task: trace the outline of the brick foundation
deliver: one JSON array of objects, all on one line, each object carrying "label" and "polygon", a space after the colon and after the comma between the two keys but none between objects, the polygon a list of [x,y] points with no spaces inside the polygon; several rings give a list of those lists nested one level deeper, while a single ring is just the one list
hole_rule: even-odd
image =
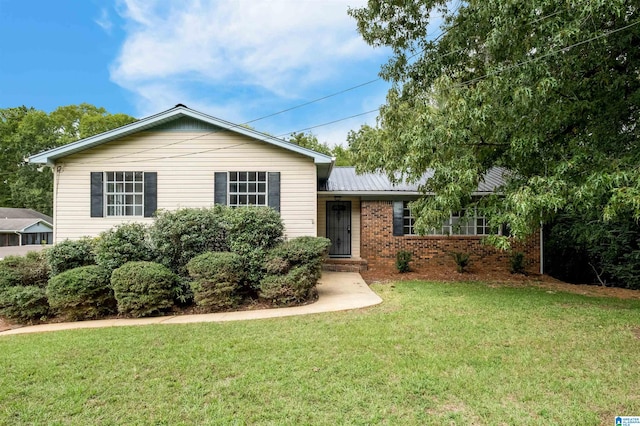
[{"label": "brick foundation", "polygon": [[[413,270],[420,272],[435,268],[449,268],[453,271],[457,267],[449,252],[462,252],[471,254],[470,270],[475,272],[490,271],[509,271],[509,253],[497,249],[482,242],[482,237],[472,236],[393,236],[393,209],[391,201],[363,201],[361,203],[361,257],[367,260],[370,269],[387,268],[395,268],[396,253],[401,250],[413,252],[413,259],[410,265]],[[525,243],[516,243],[513,250],[525,253],[526,271],[536,275],[540,270],[540,237],[537,233]]]}]

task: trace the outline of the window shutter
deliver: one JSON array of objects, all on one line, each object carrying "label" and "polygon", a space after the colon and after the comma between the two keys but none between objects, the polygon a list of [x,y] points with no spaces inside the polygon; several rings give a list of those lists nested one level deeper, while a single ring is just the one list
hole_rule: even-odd
[{"label": "window shutter", "polygon": [[90,175],[91,176],[90,181],[91,192],[90,201],[90,217],[104,217],[104,209],[103,202],[104,204],[103,189],[103,172],[91,172]]},{"label": "window shutter", "polygon": [[268,172],[268,206],[280,212],[280,172]]},{"label": "window shutter", "polygon": [[404,236],[403,223],[403,215],[404,205],[403,201],[393,201],[393,236]]},{"label": "window shutter", "polygon": [[215,172],[214,177],[214,204],[227,205],[227,172]]},{"label": "window shutter", "polygon": [[152,217],[157,209],[157,172],[144,172],[144,217]]}]

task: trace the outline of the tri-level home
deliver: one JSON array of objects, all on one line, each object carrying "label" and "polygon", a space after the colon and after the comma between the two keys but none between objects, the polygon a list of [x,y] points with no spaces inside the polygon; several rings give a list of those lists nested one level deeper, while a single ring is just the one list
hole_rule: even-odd
[{"label": "tri-level home", "polygon": [[[266,134],[204,114],[180,104],[173,108],[113,130],[32,156],[30,162],[50,165],[54,174],[54,241],[94,236],[122,222],[151,222],[156,210],[211,206],[217,203],[232,206],[269,206],[281,213],[287,239],[305,235],[325,236],[331,240],[329,267],[361,269],[369,267],[392,268],[399,249],[414,252],[413,268],[421,269],[453,262],[447,254],[453,251],[465,252],[480,260],[478,264],[492,268],[507,268],[507,255],[483,243],[481,239],[492,232],[483,218],[468,214],[463,218],[456,213],[431,235],[415,236],[412,213],[406,203],[420,196],[417,185],[393,185],[384,176],[375,174],[357,175],[353,167],[335,167],[331,157]],[[536,235],[517,249],[526,253],[530,272],[538,272],[540,267],[540,237]],[[474,195],[481,196],[494,192],[502,183],[502,170],[495,170],[486,176]]]}]

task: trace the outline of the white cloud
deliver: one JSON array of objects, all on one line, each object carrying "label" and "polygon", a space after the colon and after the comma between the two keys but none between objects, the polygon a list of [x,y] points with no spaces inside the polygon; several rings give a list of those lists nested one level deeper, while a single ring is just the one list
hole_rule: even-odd
[{"label": "white cloud", "polygon": [[102,8],[101,11],[100,17],[94,20],[95,23],[100,26],[103,30],[109,34],[111,33],[111,31],[113,24],[110,18],[109,12],[106,8]]},{"label": "white cloud", "polygon": [[[126,37],[119,56],[111,67],[111,80],[136,94],[138,112],[153,113],[182,102],[193,108],[204,105],[203,111],[231,120],[241,113],[242,104],[251,101],[255,90],[261,96],[308,99],[305,92],[337,79],[355,62],[371,58],[382,53],[367,46],[355,29],[355,21],[347,15],[347,6],[356,7],[364,4],[365,0],[274,0],[268,1],[246,0],[227,1],[187,0],[179,2],[168,2],[161,0],[120,0],[117,11],[125,21]],[[237,92],[236,101],[228,101],[229,91]],[[378,67],[371,70],[372,77],[378,72]]]}]

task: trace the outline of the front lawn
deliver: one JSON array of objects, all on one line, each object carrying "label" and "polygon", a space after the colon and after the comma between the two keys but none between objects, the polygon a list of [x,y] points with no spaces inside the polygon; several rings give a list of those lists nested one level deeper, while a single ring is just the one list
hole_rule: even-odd
[{"label": "front lawn", "polygon": [[590,425],[613,424],[615,415],[640,415],[640,301],[597,298],[552,292],[536,288],[514,288],[475,283],[406,282],[372,286],[385,299],[382,305],[358,311],[240,322],[107,328],[0,337],[0,424],[346,424],[571,424]]}]

